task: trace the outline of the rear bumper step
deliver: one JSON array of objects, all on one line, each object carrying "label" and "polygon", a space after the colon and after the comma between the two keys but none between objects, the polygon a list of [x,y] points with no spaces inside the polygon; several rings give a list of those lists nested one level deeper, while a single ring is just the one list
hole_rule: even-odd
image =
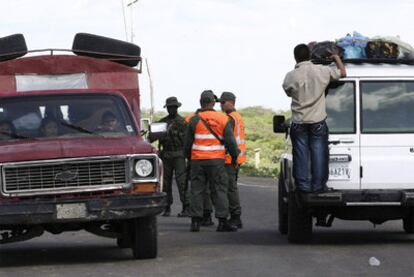
[{"label": "rear bumper step", "polygon": [[300,196],[304,204],[308,206],[414,206],[414,191],[394,190],[336,190],[323,193],[304,193]]}]

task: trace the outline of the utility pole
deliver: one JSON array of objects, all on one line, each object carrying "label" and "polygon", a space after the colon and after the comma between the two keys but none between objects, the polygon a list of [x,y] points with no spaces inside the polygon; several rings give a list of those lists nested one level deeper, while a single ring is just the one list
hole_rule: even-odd
[{"label": "utility pole", "polygon": [[154,112],[154,97],[153,84],[151,76],[148,61],[146,57],[145,60],[147,69],[147,73],[149,78],[150,88],[150,101],[151,105],[150,112],[150,122],[153,122]]},{"label": "utility pole", "polygon": [[130,40],[128,38],[127,26],[125,14],[125,5],[124,0],[121,0],[122,10],[123,17],[124,27],[126,41]]},{"label": "utility pole", "polygon": [[134,41],[134,31],[133,27],[134,29],[133,14],[133,4],[137,3],[140,0],[134,0],[127,4],[127,7],[130,7],[130,11],[131,25],[131,36],[130,34],[131,43],[135,42]]},{"label": "utility pole", "polygon": [[[151,76],[148,60],[149,59],[145,58],[145,62],[147,70],[148,78],[149,78],[150,90],[150,122],[153,122],[154,114],[154,89],[153,82]],[[133,16],[134,18],[133,9],[133,5],[139,1],[140,0],[131,0],[127,5],[127,7],[130,7],[130,18],[131,24],[130,29],[131,27],[130,42],[133,43],[134,41],[134,36],[135,38],[134,31],[134,25]]]}]

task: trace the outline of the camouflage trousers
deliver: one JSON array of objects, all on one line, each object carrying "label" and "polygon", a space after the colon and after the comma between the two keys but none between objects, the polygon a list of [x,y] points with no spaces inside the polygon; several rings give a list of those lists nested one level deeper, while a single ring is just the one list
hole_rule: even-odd
[{"label": "camouflage trousers", "polygon": [[223,162],[218,164],[208,165],[203,164],[203,161],[191,161],[191,187],[190,210],[191,217],[203,217],[204,211],[204,202],[206,191],[209,190],[214,208],[215,208],[215,216],[218,218],[228,218],[228,202],[227,193],[228,179],[223,160]]},{"label": "camouflage trousers", "polygon": [[[229,211],[231,215],[241,215],[241,210],[239,194],[237,183],[238,167],[237,170],[234,166],[226,164],[225,167],[228,177],[228,193]],[[204,214],[208,215],[212,213],[212,199],[209,191],[207,188],[204,198]]]},{"label": "camouflage trousers", "polygon": [[164,173],[163,186],[163,191],[167,193],[167,202],[170,207],[173,204],[172,186],[174,172],[176,179],[176,183],[178,188],[180,200],[183,206],[183,208],[187,208],[189,205],[189,192],[187,183],[186,172],[185,174],[186,169],[186,165],[185,158],[181,157],[174,158],[163,158]]}]

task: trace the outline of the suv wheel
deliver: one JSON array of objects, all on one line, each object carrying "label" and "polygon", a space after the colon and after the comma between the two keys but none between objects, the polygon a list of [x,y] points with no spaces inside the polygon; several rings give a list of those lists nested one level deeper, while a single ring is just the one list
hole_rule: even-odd
[{"label": "suv wheel", "polygon": [[151,216],[147,217],[137,218],[131,221],[132,226],[131,239],[131,245],[133,253],[133,257],[136,259],[146,259],[155,258],[157,255],[157,222],[155,216]]},{"label": "suv wheel", "polygon": [[412,208],[410,208],[409,211],[408,215],[404,218],[403,219],[403,227],[405,232],[409,234],[413,234],[414,232],[414,213]]},{"label": "suv wheel", "polygon": [[306,208],[299,206],[294,192],[289,192],[288,211],[288,238],[289,242],[296,243],[302,243],[306,242],[310,240],[312,235],[312,217]]},{"label": "suv wheel", "polygon": [[280,233],[281,234],[286,235],[288,232],[288,206],[286,202],[285,204],[284,198],[288,197],[287,196],[286,188],[284,182],[284,177],[282,173],[282,171],[279,175],[278,184],[278,229]]}]

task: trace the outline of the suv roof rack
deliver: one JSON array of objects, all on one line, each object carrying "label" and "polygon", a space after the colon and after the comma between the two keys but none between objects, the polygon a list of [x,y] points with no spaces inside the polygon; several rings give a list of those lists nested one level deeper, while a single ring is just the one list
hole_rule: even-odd
[{"label": "suv roof rack", "polygon": [[[414,65],[414,59],[396,59],[376,58],[365,58],[363,59],[342,59],[343,63],[348,64],[399,64]],[[322,64],[326,65],[330,64],[334,61],[330,59],[312,59],[311,61],[315,64]]]}]

